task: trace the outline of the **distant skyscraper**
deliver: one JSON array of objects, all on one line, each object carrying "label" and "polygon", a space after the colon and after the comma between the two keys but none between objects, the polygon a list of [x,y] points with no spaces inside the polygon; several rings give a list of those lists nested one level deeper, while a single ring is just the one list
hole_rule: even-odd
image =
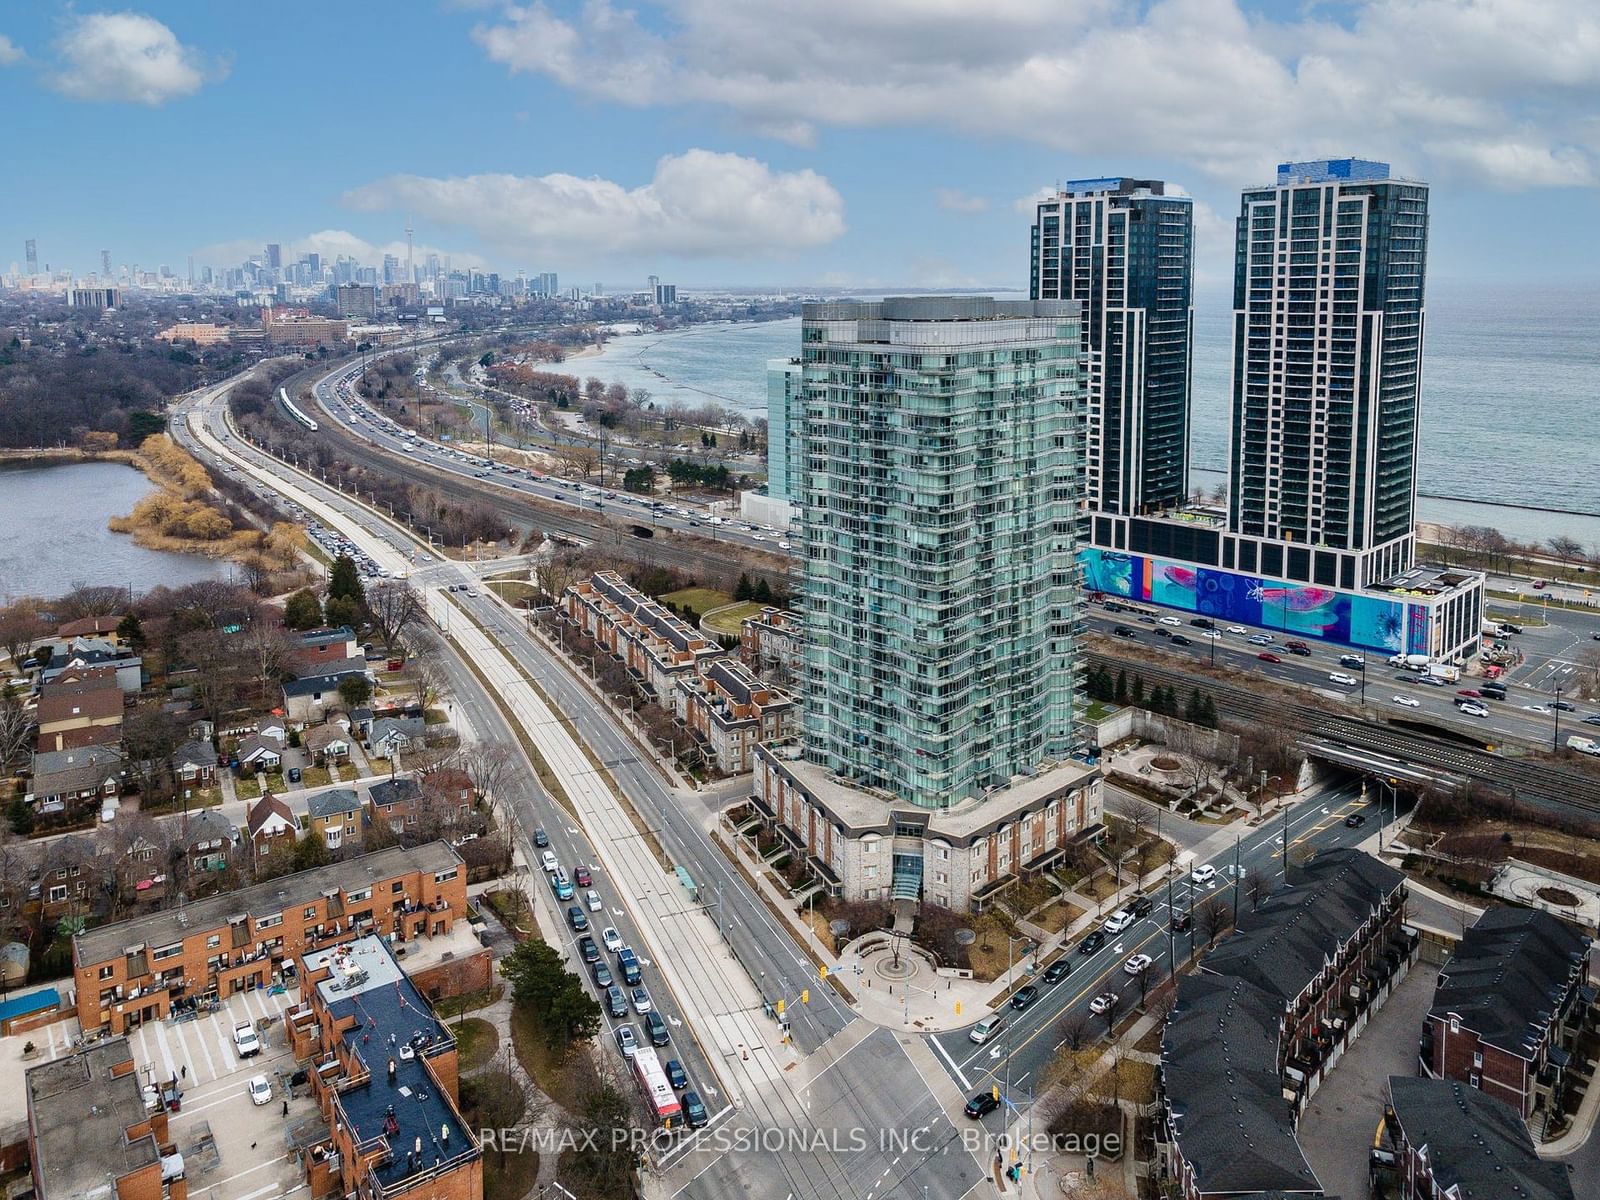
[{"label": "distant skyscraper", "polygon": [[269,243],[266,247],[266,266],[273,269],[281,269],[282,263],[281,244]]},{"label": "distant skyscraper", "polygon": [[402,282],[400,275],[400,262],[396,255],[386,254],[383,257],[382,277],[384,283],[395,283]]},{"label": "distant skyscraper", "polygon": [[1340,586],[1361,586],[1409,567],[1414,553],[1414,506],[1428,216],[1428,185],[1394,178],[1387,164],[1353,158],[1280,164],[1275,185],[1244,190],[1237,226],[1235,283],[1233,411],[1230,463],[1230,523],[1236,532],[1308,546],[1356,551],[1357,578],[1337,580]]},{"label": "distant skyscraper", "polygon": [[194,258],[191,254],[187,258],[187,282],[192,286],[195,282]]},{"label": "distant skyscraper", "polygon": [[856,786],[882,788],[917,808],[948,808],[1068,752],[1074,744],[1076,563],[1080,332],[1078,303],[938,296],[805,305],[801,332],[806,416],[799,442],[804,461],[805,757]]},{"label": "distant skyscraper", "polygon": [[795,502],[799,497],[803,462],[797,450],[797,439],[803,420],[803,393],[801,360],[795,359],[769,359],[767,364],[768,462],[768,495],[774,499]]},{"label": "distant skyscraper", "polygon": [[25,257],[28,275],[32,276],[38,274],[38,258],[36,240],[30,238],[25,241]]},{"label": "distant skyscraper", "polygon": [[1031,294],[1034,298],[1079,301],[1084,308],[1083,341],[1086,392],[1085,497],[1091,510],[1119,515],[1172,509],[1186,497],[1191,364],[1193,225],[1190,198],[1166,195],[1162,181],[1107,178],[1070,181],[1064,190],[1038,203],[1032,234]]},{"label": "distant skyscraper", "polygon": [[315,252],[309,252],[306,256],[306,261],[308,269],[314,276],[320,277],[322,266],[320,253]]}]

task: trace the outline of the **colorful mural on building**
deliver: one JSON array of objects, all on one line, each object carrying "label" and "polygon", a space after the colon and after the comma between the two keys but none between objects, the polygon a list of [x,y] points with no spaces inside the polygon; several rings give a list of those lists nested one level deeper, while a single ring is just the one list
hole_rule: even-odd
[{"label": "colorful mural on building", "polygon": [[1374,651],[1420,653],[1427,649],[1428,611],[1425,606],[1324,587],[1297,584],[1171,560],[1090,547],[1079,553],[1086,589],[1207,616],[1220,621],[1258,626],[1294,637],[1321,640]]}]

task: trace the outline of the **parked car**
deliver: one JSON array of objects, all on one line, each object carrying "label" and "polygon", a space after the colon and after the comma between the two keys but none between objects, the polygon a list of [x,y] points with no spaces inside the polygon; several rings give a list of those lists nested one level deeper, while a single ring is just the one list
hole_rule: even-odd
[{"label": "parked car", "polygon": [[1101,1015],[1120,1002],[1121,996],[1117,993],[1108,991],[1098,995],[1091,1001],[1089,1007],[1092,1014]]},{"label": "parked car", "polygon": [[1141,974],[1153,964],[1153,959],[1149,954],[1137,953],[1128,958],[1124,964],[1124,970],[1127,974],[1136,976]]},{"label": "parked car", "polygon": [[1017,1011],[1024,1011],[1035,1002],[1039,994],[1039,990],[1036,985],[1028,984],[1018,989],[1011,997],[1010,1003],[1012,1008]]},{"label": "parked car", "polygon": [[1214,879],[1217,873],[1215,867],[1209,864],[1201,864],[1193,868],[1191,876],[1195,883],[1207,883]]},{"label": "parked car", "polygon": [[289,767],[286,772],[286,778],[288,782],[293,783],[301,782],[302,778],[302,771],[300,767]]},{"label": "parked car", "polygon": [[1042,975],[1043,980],[1046,985],[1054,985],[1060,982],[1070,974],[1071,966],[1071,961],[1069,957],[1063,956],[1046,968]]},{"label": "parked car", "polygon": [[267,1075],[261,1074],[252,1077],[248,1083],[248,1091],[253,1104],[257,1106],[266,1105],[272,1101],[272,1088]]},{"label": "parked car", "polygon": [[1133,914],[1124,909],[1118,909],[1104,922],[1103,929],[1108,934],[1114,935],[1122,932],[1134,923],[1136,919]]},{"label": "parked car", "polygon": [[258,1055],[261,1050],[260,1042],[252,1025],[248,1023],[242,1023],[235,1026],[233,1033],[233,1038],[237,1054],[240,1060]]}]

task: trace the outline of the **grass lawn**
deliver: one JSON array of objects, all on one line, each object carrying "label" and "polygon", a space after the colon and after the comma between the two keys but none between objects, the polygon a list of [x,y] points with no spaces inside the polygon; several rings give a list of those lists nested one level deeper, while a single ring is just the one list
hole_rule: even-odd
[{"label": "grass lawn", "polygon": [[285,780],[282,772],[266,774],[258,774],[249,778],[236,779],[235,788],[236,796],[241,799],[257,799],[265,790],[281,794],[285,788]]},{"label": "grass lawn", "polygon": [[308,788],[322,786],[334,782],[329,772],[325,767],[303,767],[302,778],[303,785]]},{"label": "grass lawn", "polygon": [[1084,910],[1064,899],[1052,904],[1031,918],[1032,922],[1052,933],[1060,932],[1080,916]]},{"label": "grass lawn", "polygon": [[515,893],[496,889],[484,893],[483,898],[507,927],[515,934],[526,936],[532,932],[535,924],[527,904]]},{"label": "grass lawn", "polygon": [[738,636],[741,631],[741,625],[745,618],[759,613],[763,606],[759,603],[749,601],[737,603],[731,607],[718,610],[706,622],[708,628],[718,633],[730,636]]},{"label": "grass lawn", "polygon": [[733,597],[710,588],[692,587],[665,594],[659,598],[663,601],[669,601],[681,611],[691,613],[695,621],[706,612],[733,603]]},{"label": "grass lawn", "polygon": [[450,1028],[457,1041],[458,1057],[458,1068],[461,1073],[469,1072],[488,1062],[495,1054],[499,1047],[498,1033],[494,1026],[482,1018],[470,1017],[458,1022]]},{"label": "grass lawn", "polygon": [[434,1004],[435,1011],[441,1019],[449,1020],[496,1002],[504,993],[505,984],[496,981],[489,988],[457,996],[442,999]]},{"label": "grass lawn", "polygon": [[1091,701],[1087,706],[1085,712],[1085,719],[1092,722],[1096,722],[1117,711],[1120,706],[1107,704],[1099,701]]},{"label": "grass lawn", "polygon": [[581,1112],[585,1103],[601,1086],[586,1044],[572,1044],[565,1052],[549,1049],[544,1040],[543,1033],[531,1013],[524,1007],[513,1008],[511,1020],[513,1046],[519,1062],[541,1090],[569,1113]]},{"label": "grass lawn", "polygon": [[538,589],[525,581],[505,580],[491,580],[485,585],[502,598],[515,605],[535,599],[539,596]]}]

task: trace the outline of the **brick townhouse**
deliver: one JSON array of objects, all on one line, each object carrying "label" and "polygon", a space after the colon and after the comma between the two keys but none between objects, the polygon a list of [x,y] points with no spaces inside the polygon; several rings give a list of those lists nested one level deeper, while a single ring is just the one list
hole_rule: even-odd
[{"label": "brick townhouse", "polygon": [[740,658],[761,677],[783,685],[793,686],[801,679],[803,652],[800,617],[795,613],[773,607],[763,607],[759,613],[745,618],[741,624]]},{"label": "brick townhouse", "polygon": [[74,980],[81,1028],[119,1034],[160,1018],[201,998],[220,997],[267,986],[284,974],[297,972],[300,956],[369,933],[394,936],[397,942],[447,934],[466,913],[465,871],[458,853],[442,841],[411,848],[393,847],[80,933],[73,938]]},{"label": "brick townhouse", "polygon": [[454,1038],[380,937],[370,936],[305,955],[301,1004],[284,1015],[285,1027],[296,1061],[309,1061],[312,1094],[328,1126],[325,1140],[302,1148],[311,1195],[363,1196],[369,1200],[482,1200],[482,1154],[458,1107],[458,1057]]},{"label": "brick townhouse", "polygon": [[1181,979],[1164,1035],[1158,1089],[1157,1154],[1166,1177],[1178,1182],[1184,1200],[1276,1191],[1290,1196],[1324,1194],[1299,1150],[1294,1127],[1306,1101],[1415,961],[1420,938],[1404,924],[1405,886],[1402,874],[1355,849],[1326,850],[1290,874],[1288,884],[1239,917],[1238,929],[1202,958],[1197,974]]},{"label": "brick townhouse", "polygon": [[1420,1052],[1421,1066],[1431,1076],[1462,1081],[1511,1106],[1526,1119],[1558,1110],[1567,1084],[1567,1069],[1580,1030],[1593,1027],[1595,992],[1588,982],[1590,939],[1545,912],[1496,905],[1487,907],[1474,926],[1467,931],[1442,968],[1431,1009],[1425,1019]]},{"label": "brick townhouse", "polygon": [[563,596],[562,610],[566,617],[625,665],[669,711],[678,711],[674,698],[678,681],[698,676],[710,660],[724,656],[720,646],[632,586],[614,572],[601,572],[569,586]]},{"label": "brick townhouse", "polygon": [[176,1151],[169,1141],[168,1116],[165,1107],[147,1108],[127,1038],[118,1037],[26,1070],[25,1080],[28,1143],[34,1194],[39,1200],[79,1200],[84,1197],[111,1197],[115,1200],[187,1200],[187,1183],[174,1160],[170,1178],[164,1182],[162,1160]]},{"label": "brick townhouse", "polygon": [[680,683],[679,689],[683,704],[682,720],[718,768],[735,775],[752,770],[754,749],[757,743],[785,739],[798,731],[799,707],[791,695],[763,683],[749,668],[733,659],[713,660],[698,679]]},{"label": "brick townhouse", "polygon": [[1481,1197],[1514,1200],[1576,1200],[1566,1163],[1539,1159],[1529,1129],[1512,1108],[1459,1081],[1394,1076],[1387,1081],[1391,1100],[1386,1108],[1373,1156],[1374,1178],[1390,1185],[1383,1194],[1398,1200],[1476,1200]]}]

